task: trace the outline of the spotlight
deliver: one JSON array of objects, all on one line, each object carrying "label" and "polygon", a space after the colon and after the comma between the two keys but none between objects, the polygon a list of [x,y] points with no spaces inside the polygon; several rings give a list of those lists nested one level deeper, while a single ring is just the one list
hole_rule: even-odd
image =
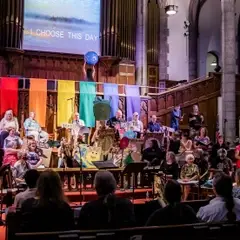
[{"label": "spotlight", "polygon": [[171,15],[175,15],[178,11],[178,6],[174,5],[167,5],[165,8],[165,10],[166,14]]}]

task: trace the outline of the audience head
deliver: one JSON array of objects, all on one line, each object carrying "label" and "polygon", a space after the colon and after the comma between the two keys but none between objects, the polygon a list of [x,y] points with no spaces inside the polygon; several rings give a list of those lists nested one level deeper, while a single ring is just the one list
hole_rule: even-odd
[{"label": "audience head", "polygon": [[200,159],[203,157],[204,153],[205,152],[201,149],[196,149],[195,154],[194,153],[195,158]]},{"label": "audience head", "polygon": [[177,105],[173,108],[175,108],[175,110],[180,110],[180,105]]},{"label": "audience head", "polygon": [[37,183],[39,176],[39,172],[35,169],[31,169],[29,170],[25,173],[24,178],[26,183],[29,188],[36,188]]},{"label": "audience head", "polygon": [[222,148],[218,150],[217,153],[220,159],[225,159],[227,157],[227,153],[226,149]]},{"label": "audience head", "polygon": [[232,194],[233,185],[232,187],[232,178],[224,173],[219,173],[215,175],[213,182],[213,188],[216,195],[223,198],[225,202],[227,210],[228,210],[227,217],[228,221],[234,221],[236,220],[236,216],[234,212],[233,213],[234,204],[234,200]]},{"label": "audience head", "polygon": [[240,184],[240,169],[237,169],[235,175],[235,181],[238,187]]},{"label": "audience head", "polygon": [[36,141],[30,141],[28,144],[28,149],[30,152],[34,152],[36,150],[37,146],[37,145]]},{"label": "audience head", "polygon": [[159,148],[158,141],[154,139],[153,139],[148,143],[150,143],[149,146],[150,148],[155,149],[155,150]]},{"label": "audience head", "polygon": [[123,111],[119,110],[116,112],[116,118],[118,119],[122,119],[122,112]]},{"label": "audience head", "polygon": [[164,193],[165,198],[170,205],[181,202],[181,194],[182,196],[181,188],[180,184],[177,181],[173,180],[169,180],[166,184],[165,186]]},{"label": "audience head", "polygon": [[30,112],[29,115],[29,117],[33,119],[34,120],[36,116],[35,112]]},{"label": "audience head", "polygon": [[16,132],[16,130],[17,129],[13,128],[9,131],[9,136],[14,137]]},{"label": "audience head", "polygon": [[5,114],[4,118],[9,121],[11,121],[13,118],[13,111],[11,110],[7,110],[5,113]]},{"label": "audience head", "polygon": [[224,143],[224,139],[222,135],[218,136],[217,140],[220,145],[222,145]]},{"label": "audience head", "polygon": [[185,160],[187,163],[188,164],[192,164],[194,162],[195,158],[193,154],[187,154]]},{"label": "audience head", "polygon": [[152,117],[151,118],[153,123],[156,123],[157,122],[157,118],[156,115],[152,115]]},{"label": "audience head", "polygon": [[206,128],[204,127],[203,126],[200,130],[199,136],[200,135],[201,137],[205,137],[208,136],[208,133]]},{"label": "audience head", "polygon": [[96,191],[99,197],[100,196],[105,196],[110,194],[114,194],[117,186],[116,181],[112,173],[108,171],[98,171],[95,176],[94,183]]},{"label": "audience head", "polygon": [[37,195],[39,198],[39,203],[42,205],[47,205],[50,203],[61,204],[65,199],[64,194],[62,188],[62,184],[59,175],[55,171],[49,170],[45,170],[47,171],[42,172],[40,176],[39,177],[37,184]]},{"label": "audience head", "polygon": [[166,157],[167,164],[168,163],[172,164],[172,163],[176,162],[176,157],[174,153],[175,152],[167,152]]},{"label": "audience head", "polygon": [[138,120],[139,116],[140,115],[136,112],[134,112],[133,115],[133,119],[134,121]]}]

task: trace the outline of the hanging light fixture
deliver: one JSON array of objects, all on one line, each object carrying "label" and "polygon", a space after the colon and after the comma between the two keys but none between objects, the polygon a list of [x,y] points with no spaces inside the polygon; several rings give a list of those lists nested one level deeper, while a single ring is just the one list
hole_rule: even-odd
[{"label": "hanging light fixture", "polygon": [[213,60],[211,64],[211,66],[217,66],[217,61],[215,60]]},{"label": "hanging light fixture", "polygon": [[160,7],[165,9],[166,14],[169,15],[175,15],[178,11],[178,6],[176,4],[176,0],[157,0]]}]

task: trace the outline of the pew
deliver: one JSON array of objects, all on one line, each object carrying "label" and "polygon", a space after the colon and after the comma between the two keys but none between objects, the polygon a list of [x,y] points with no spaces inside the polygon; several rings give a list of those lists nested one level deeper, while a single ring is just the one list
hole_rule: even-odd
[{"label": "pew", "polygon": [[231,240],[235,240],[239,233],[240,229],[240,222],[231,223],[207,224],[202,223],[198,224],[194,224],[175,226],[148,227],[133,228],[125,229],[104,230],[92,231],[80,231],[58,232],[54,232],[48,233],[44,232],[38,233],[19,233],[15,234],[15,240],[50,240],[63,239],[74,240],[78,239],[115,240],[135,239],[152,240],[156,239],[167,240],[171,239],[186,240],[192,240],[193,238],[196,240],[213,240],[222,240],[226,239]]}]

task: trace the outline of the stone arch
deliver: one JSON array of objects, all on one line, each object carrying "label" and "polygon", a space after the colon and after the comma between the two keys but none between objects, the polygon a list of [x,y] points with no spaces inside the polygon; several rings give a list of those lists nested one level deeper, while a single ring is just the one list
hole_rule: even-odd
[{"label": "stone arch", "polygon": [[198,28],[199,17],[201,9],[207,0],[190,0],[189,9],[188,19],[190,24],[189,27],[189,80],[197,79],[198,75],[198,53],[197,55],[198,49],[198,37],[199,33]]}]

